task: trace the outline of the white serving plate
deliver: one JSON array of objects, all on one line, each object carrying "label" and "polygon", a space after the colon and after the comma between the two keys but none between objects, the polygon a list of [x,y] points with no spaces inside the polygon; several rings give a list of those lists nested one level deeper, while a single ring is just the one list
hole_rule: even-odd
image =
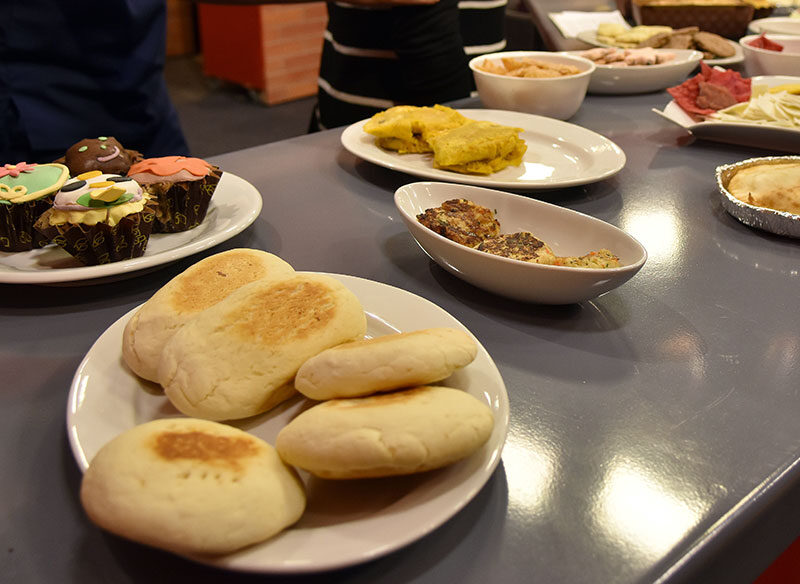
[{"label": "white serving plate", "polygon": [[754,34],[770,33],[775,34],[800,35],[800,18],[784,17],[770,17],[751,21],[748,27],[749,31]]},{"label": "white serving plate", "polygon": [[528,145],[521,166],[509,167],[487,176],[469,175],[433,168],[431,154],[400,154],[384,150],[375,145],[373,136],[363,131],[366,119],[347,127],[341,137],[342,145],[351,153],[374,164],[420,177],[458,183],[522,190],[555,189],[592,183],[611,177],[623,168],[626,160],[625,154],[618,145],[601,135],[574,124],[541,116],[510,111],[478,109],[456,110],[470,119],[489,121],[504,125],[523,128],[520,136]]},{"label": "white serving plate", "polygon": [[[696,122],[673,100],[668,103],[662,112],[654,107],[652,111],[686,130],[697,138],[714,141],[796,153],[800,151],[800,128],[786,128],[777,126],[721,121],[710,121]],[[752,78],[752,85],[765,85],[772,86],[790,83],[800,83],[800,77],[788,76],[758,76]]]},{"label": "white serving plate", "polygon": [[[734,55],[730,57],[705,60],[705,63],[711,66],[720,66],[736,64],[740,63],[744,61],[744,55],[741,47],[733,40],[725,39],[731,44],[735,51]],[[609,47],[611,45],[597,41],[596,30],[589,30],[578,33],[577,38],[586,43],[594,46]]]},{"label": "white serving plate", "polygon": [[[655,49],[655,51],[675,54],[675,60],[663,64],[643,66],[629,66],[625,67],[597,64],[589,83],[588,92],[595,94],[633,94],[655,92],[682,83],[697,66],[702,59],[702,52],[693,50],[663,49]],[[578,56],[585,51],[568,51],[567,54]]]},{"label": "white serving plate", "polygon": [[[646,262],[646,249],[633,237],[613,225],[581,213],[555,205],[518,195],[472,186],[465,187],[446,183],[420,182],[406,185],[396,191],[394,201],[407,227],[425,253],[448,272],[480,288],[515,300],[548,304],[567,304],[589,300],[620,286],[634,276]],[[467,199],[495,211],[502,233],[528,231],[549,245],[556,255],[581,255],[605,247],[620,257],[621,268],[591,269],[544,265],[506,258],[479,251],[454,242],[438,234],[419,223],[415,217],[427,209],[439,206],[445,201],[457,198]]]},{"label": "white serving plate", "polygon": [[108,278],[128,276],[138,271],[163,265],[209,248],[233,237],[249,226],[258,216],[262,207],[262,198],[257,189],[247,181],[231,173],[224,172],[211,200],[205,220],[198,226],[185,232],[152,234],[145,253],[142,257],[96,266],[85,266],[57,246],[52,245],[36,250],[12,253],[0,252],[0,283],[29,284],[47,284],[73,282],[88,284],[105,282]]},{"label": "white serving plate", "polygon": [[[498,465],[508,428],[509,407],[506,389],[498,369],[484,347],[479,342],[476,360],[440,384],[462,389],[486,403],[493,411],[495,424],[489,440],[477,453],[447,468],[411,476],[386,479],[348,481],[324,481],[300,472],[308,494],[308,507],[298,523],[268,541],[225,556],[214,558],[190,558],[200,562],[231,570],[274,574],[305,573],[336,569],[375,559],[413,542],[443,524],[465,506],[482,488]],[[121,355],[122,331],[136,308],[115,322],[98,338],[77,369],[69,393],[66,418],[70,447],[81,470],[85,470],[95,453],[112,438],[135,425],[159,418],[182,416],[153,384],[141,380],[124,365]],[[434,327],[451,327],[470,332],[449,313],[429,301],[401,289],[353,276],[329,274],[349,287],[361,301],[367,315],[367,337]],[[273,444],[279,430],[303,409],[306,400],[298,396],[268,413],[232,424]]]}]

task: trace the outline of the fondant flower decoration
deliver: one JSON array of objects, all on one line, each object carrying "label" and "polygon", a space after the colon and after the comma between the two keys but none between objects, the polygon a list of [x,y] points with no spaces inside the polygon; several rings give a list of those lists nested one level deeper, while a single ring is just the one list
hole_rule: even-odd
[{"label": "fondant flower decoration", "polygon": [[36,167],[36,163],[29,164],[25,162],[20,162],[16,164],[6,164],[0,167],[0,177],[9,175],[14,178],[18,177],[21,172],[30,172]]}]

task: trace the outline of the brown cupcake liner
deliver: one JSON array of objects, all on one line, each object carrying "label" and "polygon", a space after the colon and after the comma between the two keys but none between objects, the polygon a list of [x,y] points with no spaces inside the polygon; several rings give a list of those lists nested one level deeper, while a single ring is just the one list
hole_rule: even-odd
[{"label": "brown cupcake liner", "polygon": [[22,203],[0,204],[0,252],[21,252],[43,247],[50,243],[50,238],[35,229],[34,225],[41,215],[51,207],[53,200],[51,195],[39,199]]},{"label": "brown cupcake liner", "polygon": [[45,213],[36,224],[37,229],[66,251],[85,265],[100,265],[142,256],[145,252],[154,223],[155,211],[147,205],[141,212],[126,216],[113,226],[101,222],[95,225],[71,224],[48,225],[48,218],[52,211]]},{"label": "brown cupcake liner", "polygon": [[204,179],[193,181],[184,181],[176,183],[155,183],[143,187],[154,197],[157,204],[153,233],[167,233],[187,231],[200,225],[205,218],[212,197],[220,180],[222,173],[216,166]]}]

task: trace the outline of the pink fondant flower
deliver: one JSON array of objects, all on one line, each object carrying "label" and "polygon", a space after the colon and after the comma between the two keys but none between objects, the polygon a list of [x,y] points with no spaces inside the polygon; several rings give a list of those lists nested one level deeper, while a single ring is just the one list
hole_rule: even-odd
[{"label": "pink fondant flower", "polygon": [[16,164],[6,164],[0,168],[0,177],[8,175],[12,177],[18,177],[21,172],[25,172],[32,171],[36,167],[36,163],[30,164],[25,163],[27,162],[21,162]]}]

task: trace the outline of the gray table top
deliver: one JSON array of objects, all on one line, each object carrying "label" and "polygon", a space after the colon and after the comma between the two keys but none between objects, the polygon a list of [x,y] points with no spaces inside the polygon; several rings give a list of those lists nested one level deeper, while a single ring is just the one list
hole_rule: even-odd
[{"label": "gray table top", "polygon": [[[339,129],[219,156],[213,162],[253,183],[263,195],[262,215],[243,233],[208,251],[129,279],[91,286],[0,285],[0,366],[4,379],[0,393],[0,496],[7,514],[0,524],[3,546],[0,571],[9,582],[313,581],[338,582],[673,582],[702,581],[751,582],[800,532],[800,333],[800,248],[797,242],[745,227],[721,208],[714,185],[715,166],[771,153],[739,146],[687,141],[684,133],[650,111],[669,102],[667,93],[649,95],[589,97],[572,121],[609,137],[626,151],[627,165],[617,176],[592,185],[529,195],[592,215],[630,231],[648,247],[649,261],[632,281],[592,302],[560,307],[519,304],[480,291],[446,273],[423,254],[406,231],[392,202],[393,190],[416,178],[359,160],[341,147]],[[80,473],[70,453],[65,430],[66,397],[73,373],[87,350],[104,329],[182,270],[204,256],[233,247],[254,247],[278,254],[298,269],[350,274],[398,286],[436,302],[470,328],[494,358],[507,385],[511,410],[510,432],[499,468],[470,505],[425,538],[382,559],[337,572],[293,578],[223,573],[107,535],[87,522],[78,500]]]}]

